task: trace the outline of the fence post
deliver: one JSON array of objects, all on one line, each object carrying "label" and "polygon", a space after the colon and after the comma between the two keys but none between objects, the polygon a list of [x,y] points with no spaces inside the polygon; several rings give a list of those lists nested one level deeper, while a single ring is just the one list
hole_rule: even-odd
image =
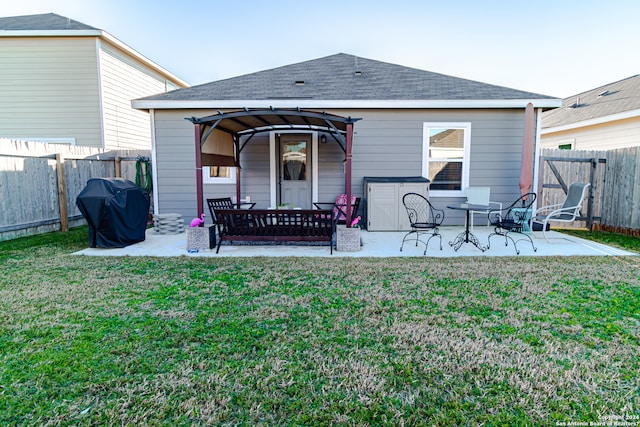
[{"label": "fence post", "polygon": [[58,189],[59,206],[60,220],[61,231],[66,232],[68,231],[68,212],[67,205],[65,173],[64,159],[61,153],[57,153],[56,156],[57,185]]},{"label": "fence post", "polygon": [[598,163],[598,159],[592,157],[591,162],[590,177],[588,194],[587,215],[588,219],[586,224],[589,231],[593,231],[593,205],[595,194],[595,176],[597,168]]},{"label": "fence post", "polygon": [[121,168],[121,161],[122,161],[121,157],[117,156],[116,156],[114,160],[115,172],[115,176],[116,178],[120,178],[122,177]]}]

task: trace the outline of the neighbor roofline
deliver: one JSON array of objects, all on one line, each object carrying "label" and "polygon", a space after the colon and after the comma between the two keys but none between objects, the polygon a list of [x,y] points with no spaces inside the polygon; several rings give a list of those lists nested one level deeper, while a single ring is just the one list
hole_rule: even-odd
[{"label": "neighbor roofline", "polygon": [[84,30],[0,30],[0,37],[93,37],[97,37],[102,39],[113,45],[146,65],[166,78],[176,84],[185,87],[190,87],[190,84],[185,81],[158,64],[154,62],[124,43],[119,40],[105,31],[98,29]]},{"label": "neighbor roofline", "polygon": [[140,110],[159,109],[209,109],[232,108],[295,108],[328,109],[462,109],[471,108],[475,109],[482,108],[498,109],[507,108],[525,108],[529,102],[536,108],[554,108],[562,106],[562,99],[545,98],[539,99],[487,100],[325,100],[291,99],[243,100],[150,100],[140,99],[132,101],[132,107]]},{"label": "neighbor roofline", "polygon": [[547,134],[571,130],[584,127],[597,125],[630,118],[640,117],[640,108],[619,113],[598,117],[591,119],[553,127],[545,128],[541,129],[541,134]]},{"label": "neighbor roofline", "polygon": [[82,30],[0,30],[0,37],[87,37],[91,36],[96,37],[100,37],[103,33],[103,31],[98,29],[86,29]]}]

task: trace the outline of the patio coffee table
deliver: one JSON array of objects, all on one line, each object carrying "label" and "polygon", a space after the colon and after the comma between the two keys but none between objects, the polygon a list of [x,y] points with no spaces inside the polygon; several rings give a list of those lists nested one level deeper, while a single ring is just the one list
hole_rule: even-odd
[{"label": "patio coffee table", "polygon": [[455,251],[457,251],[461,247],[463,243],[471,243],[483,252],[488,248],[482,246],[480,242],[474,234],[469,231],[470,219],[470,211],[487,211],[491,209],[491,207],[486,205],[471,204],[467,203],[458,204],[448,205],[447,208],[455,210],[462,210],[466,211],[466,224],[465,231],[459,233],[453,241],[449,242],[450,246],[453,246]]}]

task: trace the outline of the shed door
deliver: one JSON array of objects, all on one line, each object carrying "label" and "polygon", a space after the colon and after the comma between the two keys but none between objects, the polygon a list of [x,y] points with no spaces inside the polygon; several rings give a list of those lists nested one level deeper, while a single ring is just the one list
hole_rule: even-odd
[{"label": "shed door", "polygon": [[397,188],[397,184],[381,183],[376,183],[369,186],[369,193],[367,198],[368,212],[368,230],[375,231],[380,231],[397,230],[397,217],[398,209]]}]

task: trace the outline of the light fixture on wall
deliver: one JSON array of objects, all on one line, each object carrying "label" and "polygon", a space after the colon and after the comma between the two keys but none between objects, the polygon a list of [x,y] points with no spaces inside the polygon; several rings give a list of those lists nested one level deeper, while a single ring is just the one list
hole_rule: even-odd
[{"label": "light fixture on wall", "polygon": [[327,138],[325,134],[322,134],[320,138],[320,142],[323,144],[327,143]]}]

